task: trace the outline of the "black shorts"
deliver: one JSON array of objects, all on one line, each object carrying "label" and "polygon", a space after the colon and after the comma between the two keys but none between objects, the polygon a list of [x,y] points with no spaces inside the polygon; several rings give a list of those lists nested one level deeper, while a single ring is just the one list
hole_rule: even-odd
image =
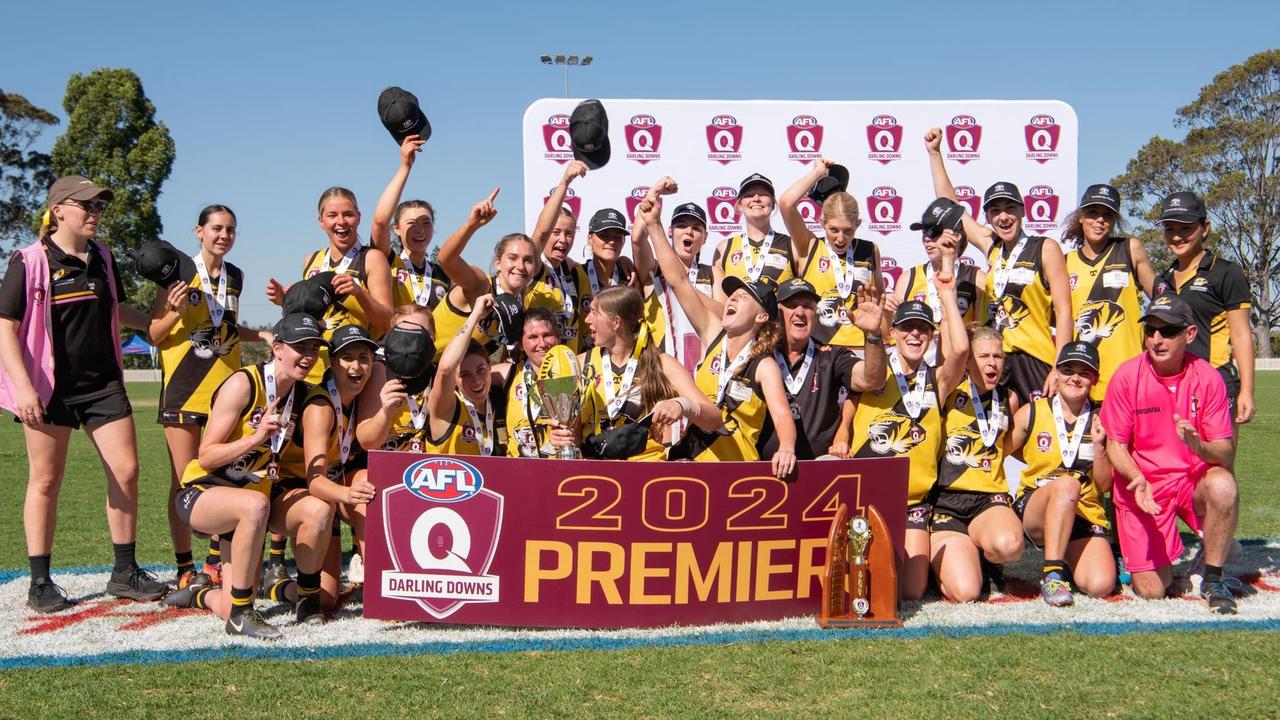
[{"label": "black shorts", "polygon": [[985,511],[997,507],[1010,507],[1011,499],[1008,493],[989,493],[941,490],[937,493],[933,503],[933,512],[930,528],[933,532],[950,531],[968,534],[968,528],[972,521]]},{"label": "black shorts", "polygon": [[1238,397],[1241,390],[1241,382],[1237,371],[1233,363],[1229,363],[1217,369],[1224,381],[1228,400],[1230,413],[1233,421],[1237,414]]},{"label": "black shorts", "polygon": [[[1078,514],[1074,514],[1069,542],[1096,537],[1109,539],[1109,528],[1101,526],[1090,523]],[[1039,487],[1028,492],[1020,492],[1014,500],[1012,507],[1020,521],[1023,517],[1025,509],[1031,497]],[[1027,534],[1028,539],[1035,545],[1035,541]]]},{"label": "black shorts", "polygon": [[[64,400],[55,392],[45,409],[43,422],[51,425],[79,429],[82,425],[88,428],[94,428],[112,421],[131,416],[132,408],[124,389],[121,386],[107,394],[84,400]],[[14,417],[15,421],[21,422],[20,418]]]},{"label": "black shorts", "polygon": [[281,496],[286,493],[293,490],[306,490],[310,486],[306,478],[287,477],[279,477],[272,485],[270,498],[273,503]]},{"label": "black shorts", "polygon": [[174,500],[175,511],[180,520],[187,526],[191,526],[191,514],[196,503],[206,490],[214,486],[198,483],[183,486],[175,493]]},{"label": "black shorts", "polygon": [[906,529],[915,529],[928,531],[932,513],[932,505],[927,501],[907,506],[906,519]]},{"label": "black shorts", "polygon": [[999,388],[1006,397],[1010,391],[1018,395],[1021,404],[1028,404],[1043,396],[1042,389],[1051,369],[1049,365],[1026,353],[1019,351],[1011,351],[1005,356],[1004,366]]},{"label": "black shorts", "polygon": [[165,425],[195,425],[199,427],[204,427],[207,422],[207,415],[203,414],[161,409],[157,412],[157,423]]}]

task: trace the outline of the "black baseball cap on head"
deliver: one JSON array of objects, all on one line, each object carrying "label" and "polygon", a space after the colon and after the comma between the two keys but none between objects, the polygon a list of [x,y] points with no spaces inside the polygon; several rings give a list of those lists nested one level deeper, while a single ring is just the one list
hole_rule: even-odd
[{"label": "black baseball cap on head", "polygon": [[110,201],[115,196],[111,190],[100,187],[84,176],[78,175],[71,175],[58,178],[50,187],[47,197],[47,203],[48,207],[73,200],[89,200],[101,198]]},{"label": "black baseball cap on head", "polygon": [[1019,189],[1013,182],[1001,181],[993,184],[984,192],[982,207],[985,210],[994,200],[1005,199],[1011,200],[1021,205],[1025,204]]},{"label": "black baseball cap on head", "polygon": [[1159,223],[1171,221],[1186,223],[1194,223],[1202,221],[1207,217],[1207,210],[1202,200],[1195,193],[1188,191],[1181,191],[1170,194],[1161,201]]},{"label": "black baseball cap on head", "polygon": [[850,174],[846,166],[835,164],[828,168],[828,175],[818,180],[808,194],[811,199],[820,205],[824,203],[827,198],[838,192],[846,192],[849,184]]},{"label": "black baseball cap on head", "polygon": [[946,230],[959,231],[963,226],[963,217],[965,213],[965,209],[953,201],[947,198],[936,198],[924,211],[920,222],[912,223],[909,227],[913,232],[935,227]]},{"label": "black baseball cap on head", "polygon": [[382,339],[383,357],[390,376],[403,380],[408,380],[420,377],[429,371],[435,354],[435,346],[434,339],[425,327],[412,322],[400,322],[391,328]]},{"label": "black baseball cap on head", "polygon": [[749,186],[756,184],[762,184],[768,188],[770,195],[775,195],[776,193],[774,186],[770,179],[759,173],[753,173],[741,181],[739,185],[738,192],[740,197]]},{"label": "black baseball cap on head", "polygon": [[578,104],[571,113],[569,130],[574,158],[583,162],[592,170],[602,167],[608,163],[611,155],[611,149],[608,133],[608,118],[602,103],[596,99],[589,99]]},{"label": "black baseball cap on head", "polygon": [[1061,366],[1071,362],[1076,362],[1084,364],[1091,368],[1096,372],[1100,370],[1100,364],[1098,350],[1093,344],[1081,341],[1074,341],[1064,345],[1058,356],[1055,366]]},{"label": "black baseball cap on head", "polygon": [[145,242],[133,253],[135,268],[139,275],[166,289],[177,280],[189,280],[195,276],[197,272],[193,259],[164,240],[154,240]]},{"label": "black baseball cap on head", "polygon": [[380,119],[397,144],[401,144],[406,137],[417,134],[424,142],[430,138],[432,130],[429,122],[422,110],[415,95],[399,87],[393,86],[383,90],[378,99],[378,111]]},{"label": "black baseball cap on head", "polygon": [[331,356],[337,355],[345,348],[354,344],[364,344],[369,346],[375,353],[379,347],[377,343],[372,340],[366,330],[362,326],[351,324],[346,324],[335,329],[332,333],[328,342]]},{"label": "black baseball cap on head", "polygon": [[501,293],[494,296],[494,302],[492,310],[498,322],[499,341],[509,349],[519,343],[523,332],[524,318],[524,308],[519,298],[512,293]]},{"label": "black baseball cap on head", "polygon": [[1161,320],[1170,325],[1179,326],[1189,326],[1195,324],[1194,315],[1189,305],[1175,294],[1167,293],[1158,296],[1149,304],[1146,311],[1141,318],[1141,322],[1146,323],[1149,319],[1154,318]]},{"label": "black baseball cap on head", "polygon": [[822,298],[811,283],[800,278],[793,277],[780,285],[776,293],[778,303],[782,304],[792,298],[803,295],[807,295],[812,297],[819,302]]},{"label": "black baseball cap on head", "polygon": [[332,278],[336,275],[331,271],[327,271],[293,284],[286,293],[283,303],[283,309],[286,314],[303,313],[318,319],[322,319],[336,300],[336,296],[331,287]]},{"label": "black baseball cap on head", "polygon": [[777,317],[778,302],[775,283],[764,277],[757,281],[749,281],[741,277],[732,275],[724,278],[721,284],[721,288],[727,298],[740,288],[746,290],[766,312],[771,319]]},{"label": "black baseball cap on head", "polygon": [[927,303],[917,300],[909,300],[901,303],[895,311],[893,316],[892,325],[896,326],[905,322],[913,320],[923,321],[936,328],[936,323],[932,309]]},{"label": "black baseball cap on head", "polygon": [[274,341],[292,345],[314,340],[323,342],[323,335],[321,329],[321,323],[313,316],[303,313],[291,313],[284,316],[276,325],[273,331]]},{"label": "black baseball cap on head", "polygon": [[693,202],[689,202],[677,206],[673,212],[670,222],[674,225],[677,219],[688,217],[696,219],[705,226],[707,225],[707,218],[706,211],[699,205]]},{"label": "black baseball cap on head", "polygon": [[595,212],[589,222],[589,232],[593,234],[613,229],[621,230],[625,232],[627,228],[624,215],[618,210],[611,208],[603,208]]},{"label": "black baseball cap on head", "polygon": [[1118,214],[1120,213],[1120,194],[1113,186],[1106,184],[1095,184],[1087,187],[1084,192],[1079,207],[1082,208],[1093,205],[1101,205]]}]

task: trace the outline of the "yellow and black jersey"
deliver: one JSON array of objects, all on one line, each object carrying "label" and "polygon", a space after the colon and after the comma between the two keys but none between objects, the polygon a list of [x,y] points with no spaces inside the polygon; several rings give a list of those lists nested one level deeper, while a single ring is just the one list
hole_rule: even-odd
[{"label": "yellow and black jersey", "polygon": [[[613,418],[609,417],[604,376],[605,371],[601,347],[593,347],[587,357],[586,366],[592,367],[593,371],[583,371],[592,379],[585,389],[582,405],[582,422],[584,438],[642,419],[645,413],[642,400],[638,373],[634,373],[631,384],[619,409]],[[642,453],[628,457],[629,460],[643,461],[666,460],[666,447],[651,434]],[[608,372],[616,393],[621,391],[627,365],[617,366],[610,363]]]},{"label": "yellow and black jersey", "polygon": [[1235,372],[1231,349],[1227,311],[1251,307],[1251,294],[1248,283],[1240,266],[1235,263],[1217,256],[1211,251],[1206,251],[1192,273],[1180,279],[1174,279],[1176,266],[1172,266],[1157,278],[1155,296],[1173,291],[1191,307],[1197,326],[1197,337],[1188,346],[1189,352],[1207,360],[1216,368],[1228,367],[1229,372]]},{"label": "yellow and black jersey", "polygon": [[1108,380],[1119,365],[1143,351],[1142,332],[1139,320],[1142,314],[1139,294],[1140,288],[1128,238],[1113,238],[1096,257],[1088,258],[1084,246],[1066,254],[1066,266],[1071,294],[1072,313],[1074,320],[1074,339],[1092,344],[1098,349],[1100,363],[1099,380],[1093,387],[1089,397],[1097,403],[1104,398]]},{"label": "yellow and black jersey", "polygon": [[[470,316],[471,310],[464,310],[455,306],[449,294],[431,310],[435,327],[436,344],[434,362],[438,362],[446,346],[463,328]],[[496,342],[487,335],[482,327],[486,323],[480,322],[472,333],[472,339],[483,346],[490,350],[496,350]]]},{"label": "yellow and black jersey", "polygon": [[[264,442],[245,453],[227,466],[210,471],[200,466],[198,458],[190,461],[182,473],[181,482],[183,486],[197,484],[243,488],[269,494],[274,478],[268,477],[267,471],[273,459],[269,436]],[[238,421],[225,441],[229,443],[253,435],[269,405],[265,386],[262,363],[241,368],[237,373],[243,373],[250,380],[251,390],[249,399],[240,411]],[[295,435],[299,428],[302,411],[314,387],[299,381],[291,390],[293,400],[288,425],[292,430],[282,446],[278,463],[282,466],[284,455],[293,452],[301,455],[300,436]]]},{"label": "yellow and black jersey", "polygon": [[[761,354],[746,362],[729,380],[723,397],[718,403],[724,422],[724,427],[717,431],[708,433],[690,424],[684,437],[671,451],[672,458],[689,458],[699,461],[751,461],[760,459],[757,447],[757,442],[768,416],[768,410],[762,390],[755,377],[758,364],[763,361],[774,362],[771,354]],[[694,372],[694,380],[698,388],[712,400],[716,400],[721,365],[726,362],[721,353],[721,346],[726,340],[722,331],[711,343]]]},{"label": "yellow and black jersey", "polygon": [[[1023,236],[1027,241],[1017,258],[1005,258],[1006,247],[1003,241],[995,238],[987,258],[991,267],[986,276],[984,293],[989,305],[988,312],[990,322],[1003,332],[1003,351],[1025,353],[1051,366],[1055,363],[1056,348],[1050,329],[1052,322],[1052,304],[1048,281],[1042,263],[1042,248],[1046,238]],[[1007,269],[1007,280],[1002,294],[996,294],[997,260]],[[1011,252],[1016,242],[1006,250]]]},{"label": "yellow and black jersey", "polygon": [[[676,358],[691,371],[702,355],[700,339],[690,324],[674,292],[659,272],[655,271],[650,292],[645,299],[645,318],[652,339],[658,348]],[[696,289],[709,297],[713,296],[713,272],[710,265],[699,263],[690,269],[690,279]],[[673,316],[679,328],[672,337],[668,338]]]},{"label": "yellow and black jersey", "polygon": [[739,233],[732,236],[726,241],[724,251],[719,260],[724,277],[735,276],[751,280],[748,267],[760,266],[758,277],[768,277],[778,285],[796,275],[795,262],[792,256],[791,236],[781,233],[774,233],[759,244],[745,240],[743,234]]},{"label": "yellow and black jersey", "polygon": [[538,419],[543,416],[536,386],[537,369],[530,367],[527,362],[517,365],[513,364],[511,372],[505,384],[505,413],[508,432],[507,456],[536,458],[552,456],[549,446],[544,447],[547,440],[546,433],[549,426]]},{"label": "yellow and black jersey", "polygon": [[905,378],[909,388],[914,388],[918,373],[925,372],[924,388],[920,417],[914,420],[905,407],[901,391],[891,371],[886,368],[886,382],[880,390],[862,393],[854,415],[851,448],[853,457],[866,458],[907,456],[910,463],[907,505],[920,504],[933,488],[936,482],[943,435],[943,418],[935,368],[922,363],[919,369]]},{"label": "yellow and black jersey", "polygon": [[1005,457],[1003,439],[1009,428],[1011,414],[1007,395],[1001,395],[998,406],[999,418],[991,418],[991,390],[979,395],[977,399],[986,415],[987,422],[998,421],[997,432],[990,446],[983,440],[971,392],[972,382],[967,376],[947,400],[944,426],[946,437],[938,472],[938,487],[943,490],[988,493],[1007,493],[1009,489],[1006,482],[1003,465]]},{"label": "yellow and black jersey", "polygon": [[[353,295],[346,295],[336,300],[325,313],[323,334],[326,341],[330,338],[333,330],[345,324],[355,324],[372,333],[371,325],[363,307]],[[314,252],[307,257],[303,267],[303,280],[325,271],[334,270],[342,263],[331,264],[329,248],[325,248]],[[367,289],[366,259],[370,252],[377,252],[373,247],[362,247],[344,272],[354,277],[356,282]],[[306,378],[308,383],[315,385],[321,382],[330,365],[329,355],[327,346],[322,346],[318,360]]]},{"label": "yellow and black jersey", "polygon": [[[477,456],[482,455],[482,439],[484,427],[477,428],[473,422],[460,392],[455,390],[455,409],[448,428],[440,437],[432,437],[429,431],[425,452],[435,454],[448,454]],[[503,387],[491,387],[488,399],[489,406],[493,408],[494,418],[492,456],[506,456],[507,432],[506,425],[505,398]],[[487,412],[478,411],[478,421],[483,426]]]},{"label": "yellow and black jersey", "polygon": [[531,284],[525,299],[525,308],[545,307],[561,318],[563,343],[576,353],[582,351],[582,340],[588,332],[585,321],[592,295],[588,276],[583,266],[566,259],[560,266],[554,268],[545,263]]},{"label": "yellow and black jersey", "polygon": [[[411,396],[398,409],[393,419],[391,428],[380,449],[390,451],[398,451],[420,453],[426,450],[429,418],[426,406],[426,399],[429,389],[425,389]],[[414,422],[415,413],[419,419],[420,426]]]},{"label": "yellow and black jersey", "polygon": [[877,269],[875,256],[877,248],[873,242],[857,238],[852,239],[852,282],[843,296],[840,291],[839,275],[848,271],[848,259],[845,253],[835,253],[824,238],[815,237],[811,243],[808,257],[800,265],[799,277],[809,282],[821,298],[817,310],[817,324],[812,333],[813,339],[819,343],[848,347],[855,347],[864,345],[863,332],[852,323],[852,316],[857,306],[857,291],[864,285],[873,283]]},{"label": "yellow and black jersey", "polygon": [[[985,324],[987,311],[980,295],[981,290],[976,283],[978,269],[973,265],[958,262],[955,267],[957,276],[956,281],[957,306],[966,326],[973,324]],[[925,262],[909,269],[904,286],[903,300],[916,300],[929,305],[940,328],[943,319],[940,302],[937,300],[936,289],[930,294],[929,281],[929,263]]]},{"label": "yellow and black jersey", "polygon": [[[298,422],[291,427],[291,433],[279,456],[279,474],[282,481],[300,480],[305,481],[307,477],[307,472],[302,423]],[[308,385],[302,399],[302,411],[314,404],[322,404],[327,407],[333,406],[325,384],[328,373],[319,385]],[[326,449],[326,468],[331,464],[337,462],[339,456],[331,432],[330,441]]]},{"label": "yellow and black jersey", "polygon": [[[422,268],[408,267],[401,255],[396,255],[391,258],[390,263],[393,282],[393,309],[408,304],[416,303],[434,309],[450,290],[453,284],[444,269],[437,263],[429,260]],[[426,279],[425,275],[428,268],[431,272],[430,281]]]},{"label": "yellow and black jersey", "polygon": [[[198,272],[186,279],[188,307],[166,337],[160,340],[157,347],[163,371],[158,417],[159,422],[168,424],[203,423],[209,413],[212,395],[225,379],[242,366],[237,322],[239,301],[243,287],[243,271],[225,261],[221,271],[227,274],[226,299],[220,325],[214,326]],[[218,278],[210,277],[216,298]]]},{"label": "yellow and black jersey", "polygon": [[[1027,494],[1063,475],[1075,477],[1081,484],[1080,496],[1075,514],[1094,525],[1104,528],[1108,525],[1100,494],[1093,480],[1093,452],[1091,425],[1086,425],[1077,456],[1070,469],[1065,467],[1061,453],[1051,399],[1042,398],[1029,405],[1028,435],[1021,452],[1026,465],[1021,476],[1019,495]],[[1073,436],[1079,421],[1091,422],[1092,416],[1079,419],[1068,425],[1064,422],[1065,430],[1069,437]]]}]

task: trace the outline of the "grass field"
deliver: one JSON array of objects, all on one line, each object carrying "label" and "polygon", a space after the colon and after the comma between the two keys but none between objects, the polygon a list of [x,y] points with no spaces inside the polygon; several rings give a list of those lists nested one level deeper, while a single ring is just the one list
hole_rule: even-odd
[{"label": "grass field", "polygon": [[[170,717],[195,697],[216,704],[218,717],[414,716],[791,717],[868,715],[875,717],[975,717],[1052,715],[1078,717],[1192,717],[1213,713],[1236,717],[1280,717],[1280,678],[1273,670],[1280,659],[1280,634],[1269,632],[1199,632],[1110,636],[1054,635],[833,642],[785,642],[689,647],[445,655],[286,662],[237,659],[195,664],[15,670],[0,673],[0,717]],[[1237,466],[1241,489],[1240,538],[1280,536],[1280,504],[1271,488],[1280,431],[1280,373],[1260,374],[1259,417],[1243,430]],[[110,559],[101,468],[83,433],[74,439],[61,501],[53,567],[104,564]],[[169,469],[163,438],[154,418],[157,383],[139,383],[129,387],[139,424],[142,485],[139,554],[144,563],[173,563],[164,511]],[[20,427],[8,420],[0,423],[0,515],[6,518],[0,549],[0,570],[19,570],[27,566],[20,519],[26,467]]]}]

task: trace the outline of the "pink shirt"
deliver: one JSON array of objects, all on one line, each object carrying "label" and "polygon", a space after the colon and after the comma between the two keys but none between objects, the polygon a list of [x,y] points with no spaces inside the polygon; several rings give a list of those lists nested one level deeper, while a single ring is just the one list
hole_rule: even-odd
[{"label": "pink shirt", "polygon": [[[1200,477],[1207,469],[1208,463],[1182,443],[1176,432],[1174,414],[1191,421],[1204,441],[1209,442],[1232,437],[1233,430],[1225,384],[1218,371],[1206,361],[1187,353],[1180,373],[1170,377],[1158,376],[1145,352],[1121,364],[1109,381],[1100,417],[1109,438],[1126,444],[1144,477],[1152,484],[1153,494],[1157,496],[1172,489],[1179,479]],[[1125,489],[1126,482],[1117,473],[1114,491],[1118,503],[1133,507],[1132,495]]]}]

